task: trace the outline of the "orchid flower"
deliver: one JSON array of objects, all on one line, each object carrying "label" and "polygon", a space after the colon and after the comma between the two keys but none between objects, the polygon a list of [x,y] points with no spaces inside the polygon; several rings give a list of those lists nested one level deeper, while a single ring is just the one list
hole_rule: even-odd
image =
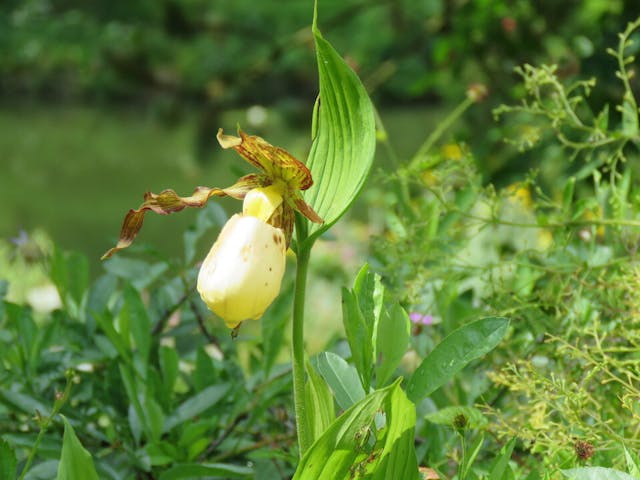
[{"label": "orchid flower", "polygon": [[295,210],[316,224],[324,222],[304,200],[300,192],[309,188],[313,182],[308,168],[283,149],[271,145],[260,137],[248,135],[239,130],[239,137],[224,134],[221,128],[216,136],[223,149],[232,148],[261,172],[244,175],[232,186],[225,188],[197,187],[190,197],[180,197],[170,188],[157,194],[146,192],[141,207],[129,211],[125,217],[117,244],[103,255],[105,259],[130,245],[142,227],[145,213],[149,210],[159,214],[167,214],[180,211],[187,207],[203,207],[212,196],[229,196],[243,201],[243,212],[232,216],[224,226],[205,259],[199,272],[197,288],[203,300],[211,310],[223,319],[229,328],[235,328],[244,320],[259,319],[278,294],[285,267],[286,250],[291,241]]}]

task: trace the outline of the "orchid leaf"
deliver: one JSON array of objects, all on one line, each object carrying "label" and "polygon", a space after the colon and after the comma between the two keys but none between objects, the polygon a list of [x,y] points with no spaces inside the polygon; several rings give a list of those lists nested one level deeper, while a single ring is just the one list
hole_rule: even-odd
[{"label": "orchid leaf", "polygon": [[357,76],[341,57],[323,37],[317,27],[317,15],[314,15],[313,32],[315,41],[320,87],[319,105],[314,110],[313,122],[315,135],[306,164],[310,170],[315,183],[306,191],[305,200],[325,222],[324,225],[314,224],[309,227],[310,240],[316,237],[339,219],[353,202],[363,186],[372,164],[375,148],[375,123],[373,107],[365,89]]},{"label": "orchid leaf", "polygon": [[294,480],[344,479],[353,478],[369,478],[376,480],[396,478],[410,480],[417,480],[419,474],[414,444],[414,432],[416,417],[415,406],[409,401],[397,382],[388,387],[371,393],[356,403],[335,420],[304,454],[294,476]]}]

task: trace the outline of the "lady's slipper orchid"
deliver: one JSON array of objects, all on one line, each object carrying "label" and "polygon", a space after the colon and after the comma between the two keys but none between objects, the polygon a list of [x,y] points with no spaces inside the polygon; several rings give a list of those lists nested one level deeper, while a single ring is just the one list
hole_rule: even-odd
[{"label": "lady's slipper orchid", "polygon": [[245,196],[242,215],[236,214],[225,225],[202,265],[199,273],[197,288],[203,300],[211,310],[223,319],[229,328],[236,328],[240,322],[249,319],[259,319],[278,294],[285,269],[286,257],[286,243],[284,232],[279,228],[269,225],[265,220],[269,218],[282,202],[282,197],[271,187],[253,189]]},{"label": "lady's slipper orchid", "polygon": [[129,246],[141,228],[147,209],[163,215],[176,212],[188,207],[203,207],[211,196],[227,196],[243,200],[243,213],[232,216],[223,228],[202,265],[198,278],[198,290],[208,307],[223,319],[229,328],[235,328],[244,320],[259,318],[278,294],[285,267],[285,252],[291,240],[295,210],[313,222],[322,223],[321,219],[303,199],[300,191],[308,189],[312,184],[311,174],[306,166],[282,149],[271,145],[259,137],[247,135],[239,130],[240,137],[224,135],[221,128],[216,136],[223,149],[232,148],[262,172],[241,177],[235,184],[227,188],[198,187],[190,197],[180,197],[172,190],[165,190],[158,194],[146,193],[143,204],[136,210],[130,210],[124,220],[117,245],[102,255],[104,259]]}]

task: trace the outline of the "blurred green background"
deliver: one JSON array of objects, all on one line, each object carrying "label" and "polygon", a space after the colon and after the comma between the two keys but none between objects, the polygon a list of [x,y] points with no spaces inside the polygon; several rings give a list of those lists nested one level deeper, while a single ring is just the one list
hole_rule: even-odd
[{"label": "blurred green background", "polygon": [[[225,186],[248,168],[231,152],[222,152],[214,138],[219,126],[231,131],[238,124],[305,159],[308,148],[311,110],[318,89],[310,25],[313,5],[311,0],[256,1],[242,0],[4,0],[0,5],[0,241],[22,245],[38,230],[63,248],[84,251],[92,260],[95,275],[98,258],[116,239],[125,212],[141,203],[143,192],[171,188],[187,196],[196,185]],[[454,135],[471,144],[485,178],[505,182],[517,172],[527,171],[526,154],[513,163],[514,151],[503,146],[501,126],[493,123],[491,109],[506,101],[513,102],[520,93],[513,67],[523,63],[558,63],[563,77],[588,76],[615,69],[614,61],[603,49],[616,43],[617,33],[640,13],[636,0],[531,1],[519,0],[319,0],[319,28],[360,75],[369,90],[400,156],[410,155],[442,117],[464,98],[468,85],[481,82],[489,88],[489,98],[467,113]],[[167,218],[149,215],[141,238],[169,257],[182,251],[181,233],[194,219],[195,211]],[[611,74],[611,84],[598,90],[615,98],[621,91]],[[387,164],[383,149],[379,149],[378,166]],[[597,105],[609,97],[591,99]],[[226,208],[239,207],[224,201]]]}]

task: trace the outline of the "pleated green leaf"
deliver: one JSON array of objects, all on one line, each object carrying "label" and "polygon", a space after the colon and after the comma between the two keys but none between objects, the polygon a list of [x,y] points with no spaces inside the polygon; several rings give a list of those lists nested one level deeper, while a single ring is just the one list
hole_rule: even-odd
[{"label": "pleated green leaf", "polygon": [[221,464],[217,463],[209,464],[204,463],[200,464],[190,463],[188,464],[176,464],[160,475],[160,480],[172,480],[200,478],[215,479],[237,479],[252,478],[254,472],[251,468],[227,464]]},{"label": "pleated green leaf", "polygon": [[305,199],[326,222],[322,225],[309,223],[309,237],[314,238],[338,220],[351,204],[361,190],[372,164],[375,148],[375,123],[373,107],[365,89],[357,76],[334,49],[323,37],[317,27],[317,16],[314,16],[313,29],[319,74],[320,91],[319,100],[314,111],[313,126],[313,143],[306,163],[312,174],[314,184],[305,193]]},{"label": "pleated green leaf", "polygon": [[415,406],[409,401],[397,382],[388,387],[371,393],[343,413],[308,450],[303,457],[294,476],[294,480],[310,480],[368,478],[375,480],[397,479],[410,480],[417,480],[419,475],[414,444],[414,430],[416,418]]},{"label": "pleated green leaf", "polygon": [[318,374],[313,366],[307,361],[305,367],[307,373],[308,379],[305,385],[305,394],[309,408],[307,414],[307,420],[308,424],[307,431],[310,437],[306,443],[310,445],[319,438],[335,419],[335,412],[333,396],[329,387],[323,378]]}]

